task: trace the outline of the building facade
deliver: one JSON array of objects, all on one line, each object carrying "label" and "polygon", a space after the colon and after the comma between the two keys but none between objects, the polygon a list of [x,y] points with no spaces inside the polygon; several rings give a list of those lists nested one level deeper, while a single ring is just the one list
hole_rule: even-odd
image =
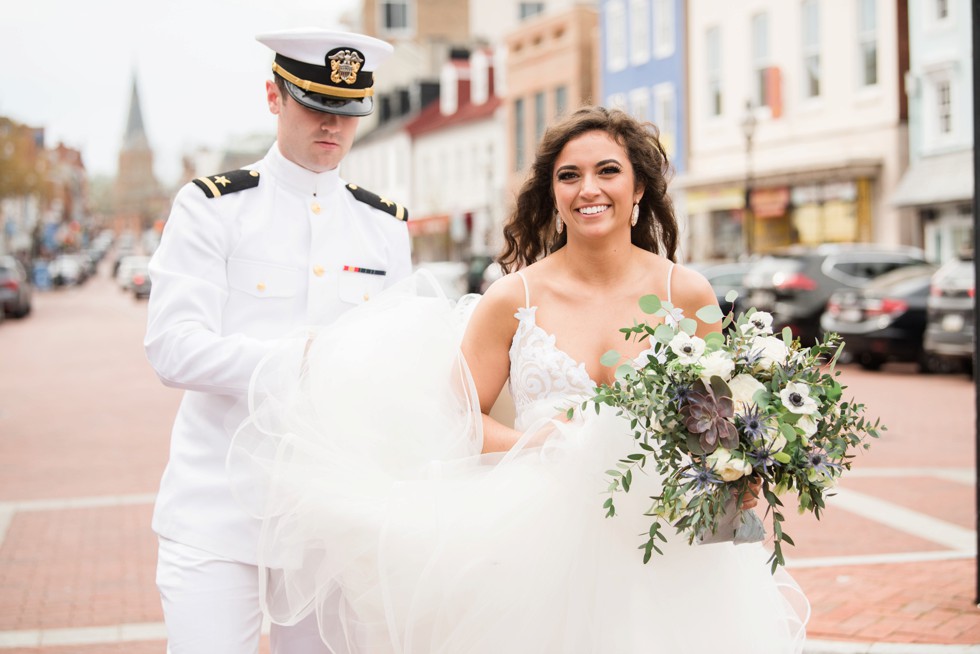
[{"label": "building facade", "polygon": [[883,0],[755,0],[741,4],[718,0],[692,0],[688,3],[690,104],[690,146],[687,172],[679,182],[687,191],[687,210],[690,221],[690,258],[695,259],[733,258],[767,251],[793,243],[855,242],[916,243],[916,230],[911,212],[894,207],[889,201],[907,164],[907,110],[903,76],[908,67],[906,3]]},{"label": "building facade", "polygon": [[598,62],[599,22],[597,9],[589,4],[580,4],[555,13],[546,13],[528,20],[506,38],[506,132],[508,181],[506,197],[501,199],[509,210],[533,160],[536,147],[548,125],[557,117],[582,105],[599,102],[599,95],[596,87]]},{"label": "building facade", "polygon": [[910,61],[906,87],[909,103],[909,167],[891,199],[893,206],[909,208],[915,212],[923,246],[930,260],[944,262],[973,246],[974,147],[972,82],[973,64],[970,0],[908,0]]}]

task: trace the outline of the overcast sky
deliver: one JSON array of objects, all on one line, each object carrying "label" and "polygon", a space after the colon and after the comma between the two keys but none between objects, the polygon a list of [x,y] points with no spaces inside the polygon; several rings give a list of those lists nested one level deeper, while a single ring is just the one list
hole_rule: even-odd
[{"label": "overcast sky", "polygon": [[181,154],[202,145],[221,146],[238,137],[260,132],[273,133],[276,125],[264,102],[264,80],[269,79],[272,53],[253,39],[256,33],[284,28],[310,26],[339,29],[341,16],[360,7],[358,0],[11,0],[0,11],[0,115],[46,130],[47,146],[63,143],[80,150],[89,173],[114,175],[127,116],[134,72],[137,78],[145,128],[154,151],[156,172],[167,184],[176,180]]}]

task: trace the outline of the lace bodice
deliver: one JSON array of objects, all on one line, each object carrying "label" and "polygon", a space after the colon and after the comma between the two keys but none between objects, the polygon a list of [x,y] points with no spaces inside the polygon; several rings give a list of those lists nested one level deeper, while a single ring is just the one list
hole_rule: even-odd
[{"label": "lace bodice", "polygon": [[[548,333],[536,323],[537,306],[530,306],[530,294],[524,274],[518,273],[525,285],[526,305],[514,313],[518,323],[509,352],[510,364],[509,385],[516,412],[515,426],[519,429],[525,428],[533,419],[556,414],[593,395],[596,385],[587,372],[584,362],[579,362],[557,347],[555,335]],[[652,352],[652,347],[641,353],[633,362],[639,365],[646,361],[646,356]],[[667,301],[670,302],[670,279],[673,268],[671,266],[667,282]]]}]

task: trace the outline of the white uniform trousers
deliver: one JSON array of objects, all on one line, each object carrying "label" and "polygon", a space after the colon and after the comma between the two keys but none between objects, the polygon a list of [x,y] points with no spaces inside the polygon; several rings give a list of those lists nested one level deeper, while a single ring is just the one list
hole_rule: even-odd
[{"label": "white uniform trousers", "polygon": [[[258,570],[256,566],[226,559],[205,551],[160,537],[156,583],[161,595],[168,640],[168,654],[257,654],[263,618],[259,603]],[[288,627],[272,624],[270,632],[272,654],[355,654],[355,650],[331,651],[321,640],[314,613],[296,625]],[[338,623],[337,634],[341,633]]]}]

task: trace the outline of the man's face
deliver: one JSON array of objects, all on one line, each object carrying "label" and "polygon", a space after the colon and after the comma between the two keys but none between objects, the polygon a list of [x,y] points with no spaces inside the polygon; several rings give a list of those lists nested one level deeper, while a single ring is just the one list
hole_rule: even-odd
[{"label": "man's face", "polygon": [[319,173],[336,168],[351,148],[355,136],[358,118],[315,111],[302,106],[291,97],[284,97],[277,85],[272,81],[266,81],[268,103],[271,112],[278,117],[277,138],[280,151],[288,159],[308,170]]}]

